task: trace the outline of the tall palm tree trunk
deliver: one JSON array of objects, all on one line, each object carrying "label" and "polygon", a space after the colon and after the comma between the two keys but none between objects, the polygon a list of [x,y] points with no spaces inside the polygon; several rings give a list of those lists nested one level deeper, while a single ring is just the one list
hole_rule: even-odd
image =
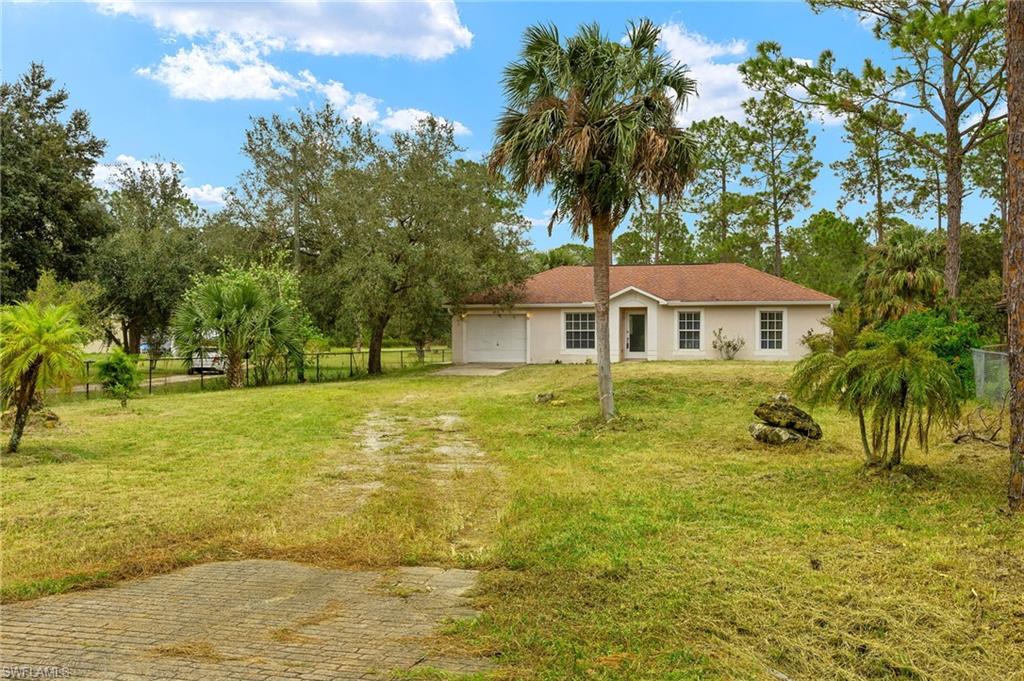
[{"label": "tall palm tree trunk", "polygon": [[239,388],[244,386],[244,352],[239,351],[230,353],[228,357],[228,364],[226,372],[228,381],[228,388]]},{"label": "tall palm tree trunk", "polygon": [[7,450],[8,453],[17,453],[31,408],[37,381],[42,364],[42,357],[37,357],[29,366],[27,370],[21,375],[17,393],[15,397],[16,405],[15,417]]},{"label": "tall palm tree trunk", "polygon": [[615,416],[615,410],[612,383],[610,345],[609,302],[609,286],[611,255],[611,239],[612,227],[609,215],[595,216],[593,223],[594,235],[594,287],[596,346],[598,373],[598,381],[599,399],[602,417],[607,420]]},{"label": "tall palm tree trunk", "polygon": [[1024,3],[1017,1],[1007,2],[1008,138],[1008,209],[1006,227],[1006,249],[1004,275],[1004,283],[1008,308],[1008,331],[1010,374],[1010,447],[1011,461],[1008,485],[1009,507],[1014,511],[1024,510],[1024,192],[1021,187],[1024,182]]}]

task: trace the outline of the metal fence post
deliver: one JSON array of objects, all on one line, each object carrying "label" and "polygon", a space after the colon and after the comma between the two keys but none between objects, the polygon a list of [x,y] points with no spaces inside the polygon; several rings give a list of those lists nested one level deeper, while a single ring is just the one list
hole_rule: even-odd
[{"label": "metal fence post", "polygon": [[201,368],[199,373],[200,375],[200,382],[201,392],[204,388],[204,382],[205,372]]},{"label": "metal fence post", "polygon": [[316,353],[316,382],[319,383],[321,379],[320,368],[320,359],[321,353]]},{"label": "metal fence post", "polygon": [[353,354],[355,354],[351,351],[347,354],[349,354],[349,377],[352,377],[354,375],[353,360]]},{"label": "metal fence post", "polygon": [[405,368],[404,359],[404,350],[400,350],[400,368],[403,369]]},{"label": "metal fence post", "polygon": [[85,388],[86,396],[87,400],[90,399],[90,383],[89,385],[90,377],[90,373],[91,361],[85,361],[86,373],[86,381]]},{"label": "metal fence post", "polygon": [[148,368],[148,392],[151,396],[153,391],[152,385],[153,371],[153,367],[152,363],[149,363]]}]

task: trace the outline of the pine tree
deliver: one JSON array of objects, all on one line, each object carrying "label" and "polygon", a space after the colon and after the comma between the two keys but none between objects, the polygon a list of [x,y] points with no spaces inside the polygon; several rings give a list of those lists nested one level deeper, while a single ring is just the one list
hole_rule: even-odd
[{"label": "pine tree", "polygon": [[792,220],[798,210],[809,206],[812,192],[811,185],[822,163],[814,159],[815,137],[809,133],[806,115],[797,108],[791,100],[777,93],[767,92],[763,96],[746,100],[742,105],[747,117],[747,126],[742,132],[752,172],[741,179],[744,185],[755,188],[755,203],[752,209],[763,215],[772,231],[772,271],[777,276],[782,276],[782,234],[784,226]]},{"label": "pine tree", "polygon": [[872,106],[871,116],[850,115],[844,122],[844,140],[850,144],[850,154],[844,159],[834,162],[830,166],[840,178],[843,193],[837,205],[840,210],[853,201],[870,206],[870,220],[877,244],[883,241],[887,224],[894,215],[911,204],[907,175],[910,165],[904,140],[891,130],[902,125],[902,115],[883,103]]}]

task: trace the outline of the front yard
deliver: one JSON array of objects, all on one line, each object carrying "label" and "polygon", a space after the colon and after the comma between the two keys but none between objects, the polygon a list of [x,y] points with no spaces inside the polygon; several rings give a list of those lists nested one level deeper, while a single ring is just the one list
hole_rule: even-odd
[{"label": "front yard", "polygon": [[[164,396],[136,400],[125,413],[108,400],[61,405],[59,429],[27,432],[21,455],[3,459],[3,597],[10,601],[115,581],[215,559],[276,557],[325,566],[449,565],[484,569],[478,601],[486,614],[471,625],[453,625],[441,645],[492,656],[510,677],[695,679],[712,678],[1014,678],[1024,666],[1024,524],[1003,514],[1006,452],[982,445],[951,446],[937,440],[929,456],[914,451],[910,463],[927,466],[887,478],[864,477],[854,422],[825,410],[816,414],[826,433],[822,442],[776,451],[752,442],[746,430],[754,405],[783,388],[790,366],[740,363],[633,363],[615,368],[621,419],[608,427],[595,425],[593,366],[526,367],[495,378],[443,378],[421,373],[354,382]],[[442,467],[430,454],[449,425],[487,452],[487,465]],[[556,403],[536,404],[536,393],[556,391]],[[368,446],[380,464],[368,475]]]}]

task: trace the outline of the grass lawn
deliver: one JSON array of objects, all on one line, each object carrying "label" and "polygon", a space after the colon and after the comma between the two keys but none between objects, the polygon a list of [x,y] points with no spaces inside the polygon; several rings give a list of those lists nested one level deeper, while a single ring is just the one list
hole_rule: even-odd
[{"label": "grass lawn", "polygon": [[[20,455],[2,460],[3,597],[10,601],[162,571],[201,560],[278,556],[326,566],[455,565],[484,569],[478,601],[486,614],[471,624],[452,625],[443,643],[495,655],[508,678],[691,679],[1024,678],[1024,520],[1003,515],[1007,456],[989,445],[947,445],[937,436],[930,455],[913,451],[907,472],[881,478],[863,475],[855,424],[844,416],[821,410],[824,441],[777,451],[753,442],[746,431],[754,405],[783,388],[790,366],[736,363],[637,363],[615,367],[617,399],[624,417],[610,426],[596,425],[594,366],[526,367],[495,378],[441,378],[418,372],[364,381],[162,396],[136,400],[126,413],[110,400],[61,404],[59,429],[27,432]],[[361,456],[358,429],[369,412],[413,420],[453,411],[462,414],[468,434],[490,454],[495,469],[459,476],[441,489],[407,465],[382,467],[382,484],[355,513],[336,493],[347,462]],[[554,390],[563,404],[535,404],[534,394]],[[405,446],[431,435],[413,427]]]}]

